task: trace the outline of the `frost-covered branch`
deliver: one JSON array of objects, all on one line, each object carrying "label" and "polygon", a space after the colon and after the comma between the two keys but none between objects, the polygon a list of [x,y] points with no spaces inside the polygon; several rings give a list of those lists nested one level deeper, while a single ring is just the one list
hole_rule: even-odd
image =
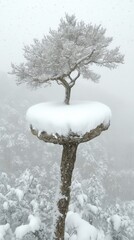
[{"label": "frost-covered branch", "polygon": [[[59,25],[58,30],[50,30],[49,34],[40,41],[35,38],[33,44],[24,46],[24,54],[25,62],[18,65],[12,64],[12,70],[11,74],[17,75],[17,80],[16,80],[18,84],[25,83],[32,87],[39,87],[43,85],[51,84],[51,82],[55,81],[66,89],[65,93],[69,95],[65,97],[65,103],[69,104],[71,88],[75,85],[77,79],[81,76],[86,79],[90,79],[95,82],[99,79],[99,75],[93,72],[91,68],[93,64],[106,67],[111,69],[117,67],[119,63],[123,63],[124,56],[119,52],[119,48],[111,49],[108,48],[111,42],[112,42],[112,38],[106,36],[106,29],[99,25],[86,24],[82,21],[78,22],[74,15],[70,16],[66,14],[64,19],[61,19]],[[72,76],[75,71],[78,73],[74,78]]]}]

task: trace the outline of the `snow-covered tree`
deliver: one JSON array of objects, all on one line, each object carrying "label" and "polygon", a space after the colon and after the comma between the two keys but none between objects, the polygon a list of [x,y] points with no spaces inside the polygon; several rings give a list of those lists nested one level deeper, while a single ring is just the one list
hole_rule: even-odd
[{"label": "snow-covered tree", "polygon": [[[55,193],[59,175],[59,169],[56,163],[51,163],[51,168],[47,171],[44,169],[37,167],[23,171],[19,177],[7,175],[3,172],[0,176],[0,232],[4,240],[18,240],[17,237],[22,240],[27,240],[42,239],[46,240],[51,239],[51,234],[53,226],[53,206],[55,199]],[[134,202],[122,202],[118,200],[112,205],[106,202],[107,195],[104,191],[103,181],[99,182],[99,187],[91,177],[91,181],[86,179],[86,175],[81,176],[80,168],[75,171],[71,188],[71,203],[69,207],[70,211],[68,215],[72,212],[72,217],[67,218],[66,223],[65,239],[76,239],[81,234],[85,234],[79,240],[83,240],[83,237],[88,240],[90,235],[92,235],[92,231],[97,232],[98,237],[97,240],[118,240],[133,240],[134,236]],[[96,171],[92,170],[92,174],[96,173],[96,180],[98,177],[97,173],[101,166],[96,166]],[[36,228],[32,228],[32,223],[34,222]],[[91,239],[95,239],[96,235],[93,235]],[[89,151],[85,149],[85,154]],[[93,162],[92,157],[89,161]],[[90,170],[87,167],[87,172]],[[106,235],[106,239],[105,239],[104,235]]]},{"label": "snow-covered tree", "polygon": [[[41,170],[38,166],[31,169],[26,169],[17,179],[14,175],[8,177],[6,173],[2,173],[0,177],[0,226],[3,226],[3,229],[7,230],[10,229],[10,231],[5,232],[8,237],[9,234],[9,240],[12,236],[16,237],[12,239],[16,239],[49,239],[51,234],[52,228],[52,212],[54,200],[55,192],[56,181],[57,175],[52,172],[58,168],[55,163],[48,174],[45,169]],[[50,181],[49,173],[53,176]],[[9,226],[8,228],[5,226]]]},{"label": "snow-covered tree", "polygon": [[44,38],[40,41],[35,38],[33,44],[24,46],[24,57],[26,61],[18,65],[12,64],[13,69],[12,74],[17,75],[17,84],[26,83],[32,87],[36,87],[44,85],[49,84],[54,81],[61,85],[65,88],[65,103],[69,105],[71,89],[75,84],[76,80],[81,76],[86,79],[90,79],[95,82],[99,79],[100,75],[93,72],[92,65],[103,66],[111,69],[116,68],[119,63],[123,63],[123,55],[121,55],[119,51],[119,47],[112,49],[108,48],[111,42],[112,42],[112,38],[106,36],[106,29],[99,25],[86,24],[82,21],[79,22],[74,15],[70,15],[66,14],[64,19],[61,19],[59,26],[57,30],[50,30],[49,35],[42,37]]},{"label": "snow-covered tree", "polygon": [[[111,170],[108,177],[107,176],[107,181],[105,183],[108,193],[111,198],[111,200],[114,200],[118,193],[120,199],[124,200],[128,200],[129,201],[134,199],[134,192],[132,190],[134,182],[134,172],[131,168],[131,170],[127,170],[127,169],[119,171]],[[111,188],[109,190],[109,186],[110,184]]]},{"label": "snow-covered tree", "polygon": [[[44,37],[40,42],[36,38],[33,44],[24,47],[24,51],[25,63],[18,65],[12,64],[12,74],[17,75],[17,84],[25,83],[33,87],[41,86],[45,84],[49,84],[54,81],[65,88],[65,104],[59,106],[48,103],[36,105],[29,109],[27,113],[27,119],[29,122],[32,133],[37,136],[40,140],[51,143],[62,145],[63,149],[60,169],[59,190],[57,198],[55,213],[54,230],[53,239],[59,240],[64,239],[65,220],[70,200],[70,190],[72,175],[76,158],[77,149],[79,144],[90,140],[100,135],[102,131],[107,130],[110,122],[111,112],[109,108],[103,104],[97,103],[86,103],[73,106],[73,105],[67,106],[70,102],[70,96],[72,87],[75,85],[77,79],[81,76],[86,79],[90,79],[94,81],[98,80],[100,76],[92,71],[91,66],[95,64],[95,65],[107,67],[111,69],[116,67],[119,63],[123,63],[123,55],[120,54],[118,47],[114,49],[108,48],[113,39],[108,37],[105,34],[106,30],[100,25],[98,26],[77,21],[74,15],[70,16],[66,14],[65,19],[61,19],[57,30],[50,30],[49,35]],[[75,124],[74,118],[79,118],[78,125]],[[56,122],[54,117],[58,117]]]}]

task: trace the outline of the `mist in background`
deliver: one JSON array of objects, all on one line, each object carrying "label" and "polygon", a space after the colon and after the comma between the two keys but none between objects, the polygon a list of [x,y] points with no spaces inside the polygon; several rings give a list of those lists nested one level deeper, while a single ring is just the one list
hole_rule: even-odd
[{"label": "mist in background", "polygon": [[14,77],[7,74],[11,69],[11,62],[20,64],[19,63],[24,61],[23,56],[23,48],[24,44],[30,44],[34,38],[42,39],[43,35],[48,33],[50,28],[52,29],[56,29],[59,23],[59,19],[65,15],[65,13],[71,14],[75,14],[77,19],[85,21],[87,23],[100,24],[107,29],[107,36],[113,36],[113,46],[120,46],[121,53],[125,55],[125,59],[124,64],[120,66],[115,70],[111,71],[103,68],[96,68],[96,71],[101,74],[100,84],[96,84],[86,80],[78,79],[75,86],[72,90],[72,100],[93,100],[100,101],[108,105],[112,111],[112,118],[111,125],[108,131],[104,133],[99,137],[99,141],[102,141],[107,150],[110,159],[113,158],[115,168],[134,168],[134,163],[133,159],[134,153],[134,98],[133,94],[134,84],[133,58],[134,46],[134,18],[133,14],[134,10],[134,0],[82,0],[63,0],[65,1],[45,0],[1,0],[0,3],[0,102],[2,103],[3,99],[8,98],[10,103],[11,98],[12,99],[17,102],[28,101],[29,105],[44,101],[63,101],[64,97],[64,89],[60,86],[54,84],[50,87],[38,89],[35,91],[28,90],[25,85],[16,86]]}]

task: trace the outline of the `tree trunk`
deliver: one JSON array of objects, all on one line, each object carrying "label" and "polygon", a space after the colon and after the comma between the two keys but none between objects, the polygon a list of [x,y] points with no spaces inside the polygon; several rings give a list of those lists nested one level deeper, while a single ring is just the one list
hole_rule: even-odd
[{"label": "tree trunk", "polygon": [[70,101],[71,89],[71,87],[67,86],[69,87],[65,87],[65,101],[64,99],[65,104],[69,105]]},{"label": "tree trunk", "polygon": [[72,175],[76,158],[76,153],[78,145],[79,144],[71,144],[67,143],[63,145],[63,149],[61,163],[60,169],[61,173],[60,192],[60,196],[57,204],[58,208],[59,214],[56,224],[54,240],[64,240],[65,224],[65,220],[68,209],[69,204],[70,200],[70,191]]}]

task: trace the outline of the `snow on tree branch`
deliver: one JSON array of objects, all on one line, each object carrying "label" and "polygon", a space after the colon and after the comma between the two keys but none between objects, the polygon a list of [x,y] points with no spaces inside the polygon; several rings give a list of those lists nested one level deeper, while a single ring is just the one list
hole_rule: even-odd
[{"label": "snow on tree branch", "polygon": [[[116,68],[119,63],[123,63],[124,56],[120,54],[118,47],[114,49],[108,49],[109,46],[112,41],[112,37],[105,37],[106,29],[99,25],[86,24],[82,21],[79,22],[74,15],[70,16],[66,14],[64,19],[61,19],[59,26],[57,30],[50,30],[49,34],[43,37],[41,41],[34,39],[32,44],[24,46],[24,54],[25,62],[18,65],[12,64],[12,70],[11,74],[15,74],[17,77],[17,84],[25,83],[32,87],[36,87],[41,86],[44,84],[51,84],[52,81],[55,81],[59,84],[63,85],[66,89],[74,86],[75,82],[81,75],[83,78],[90,79],[93,81],[97,81],[100,76],[92,71],[91,66],[94,64],[99,66],[103,66],[111,69]],[[75,70],[79,73],[72,79],[71,75]]]}]

